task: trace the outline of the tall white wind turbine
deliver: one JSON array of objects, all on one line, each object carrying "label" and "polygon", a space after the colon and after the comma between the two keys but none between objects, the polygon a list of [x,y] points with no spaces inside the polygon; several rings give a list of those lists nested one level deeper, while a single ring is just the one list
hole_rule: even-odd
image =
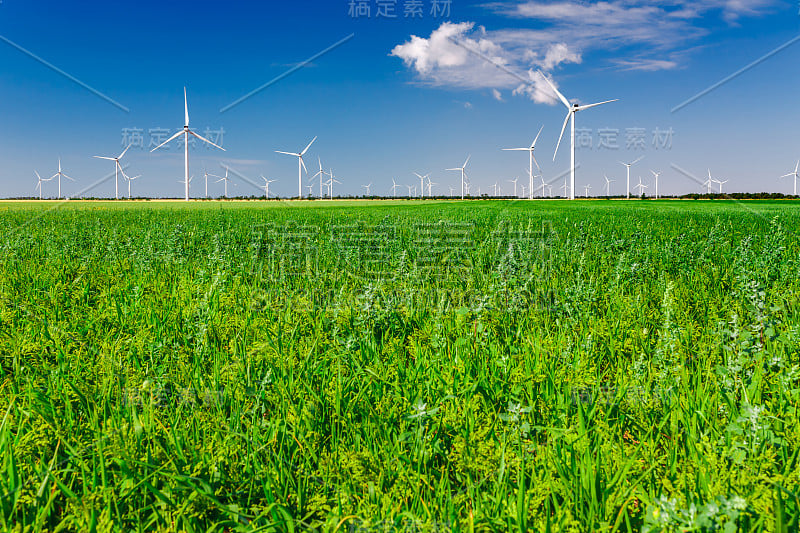
[{"label": "tall white wind turbine", "polygon": [[585,198],[589,199],[589,192],[591,189],[592,188],[591,184],[587,184],[586,186],[585,184]]},{"label": "tall white wind turbine", "polygon": [[224,177],[216,176],[214,177],[220,177],[220,178],[216,183],[224,182],[224,195],[227,200],[228,196],[228,184],[233,182],[229,179],[229,171],[226,167],[226,172]]},{"label": "tall white wind turbine", "polygon": [[659,199],[659,178],[662,173],[651,170],[652,175],[653,174],[655,182],[655,199]]},{"label": "tall white wind turbine", "polygon": [[127,182],[128,188],[128,197],[129,201],[132,197],[131,192],[131,183],[136,180],[140,178],[141,178],[141,174],[140,176],[130,177],[124,176]]},{"label": "tall white wind turbine", "polygon": [[371,196],[370,192],[373,184],[371,183],[362,186],[366,191],[366,196],[369,197]]},{"label": "tall white wind turbine", "polygon": [[633,188],[639,189],[639,193],[638,196],[641,197],[644,193],[644,189],[646,189],[650,187],[648,186],[643,184],[641,180],[641,176],[639,176],[639,183]]},{"label": "tall white wind turbine", "polygon": [[529,148],[523,148],[503,149],[503,151],[524,151],[529,152],[529,185],[530,195],[529,199],[533,199],[534,186],[533,185],[534,177],[533,172],[533,168],[534,162],[538,168],[540,168],[538,163],[535,158],[534,153],[536,144],[543,129],[543,126],[542,126],[533,142]]},{"label": "tall white wind turbine", "polygon": [[568,123],[571,118],[571,158],[570,199],[575,200],[575,178],[576,168],[575,153],[576,149],[575,140],[575,116],[578,112],[609,103],[615,102],[619,100],[611,100],[588,105],[572,104],[560,93],[552,82],[540,70],[539,74],[543,77],[554,92],[561,101],[567,108],[568,112],[564,122],[554,156],[554,162]]},{"label": "tall white wind turbine", "polygon": [[712,185],[715,180],[713,178],[710,169],[708,171],[708,180],[701,185],[708,187],[707,188],[707,194],[712,194]]},{"label": "tall white wind turbine", "polygon": [[467,177],[466,172],[466,168],[471,158],[471,154],[467,159],[462,167],[446,169],[448,171],[459,171],[461,174],[461,199],[464,199],[465,192],[465,188]]},{"label": "tall white wind turbine", "polygon": [[517,186],[519,179],[518,177],[512,180],[508,180],[509,183],[513,183],[514,185],[514,197],[516,198],[518,197],[517,192]]},{"label": "tall white wind turbine", "polygon": [[130,144],[117,158],[110,157],[94,156],[94,158],[111,161],[115,162],[115,199],[118,200],[119,198],[119,183],[118,180],[120,171],[126,179],[127,179],[121,166],[120,161],[124,156],[127,152],[131,146]]},{"label": "tall white wind turbine", "polygon": [[151,153],[159,149],[184,134],[185,164],[185,200],[189,202],[190,198],[189,188],[191,179],[189,173],[189,137],[190,135],[225,152],[225,149],[197,134],[189,128],[189,118],[187,92],[184,86],[185,114],[185,124],[183,130],[178,132],[160,145],[153,149]]},{"label": "tall white wind turbine", "polygon": [[798,161],[796,168],[793,172],[783,176],[781,178],[793,177],[794,185],[794,190],[793,195],[797,197],[797,186],[798,178],[800,178],[800,161]]},{"label": "tall white wind turbine", "polygon": [[302,199],[302,173],[305,168],[307,173],[307,170],[304,163],[303,158],[313,144],[317,139],[316,135],[304,150],[298,153],[293,153],[280,151],[276,151],[276,153],[297,157],[298,159],[298,190],[299,198]]},{"label": "tall white wind turbine", "polygon": [[611,183],[617,181],[613,179],[609,179],[607,175],[603,175],[606,182],[606,196],[610,197],[610,185]]},{"label": "tall white wind turbine", "polygon": [[420,180],[420,197],[424,199],[425,193],[425,179],[429,178],[430,174],[423,176],[418,173],[414,173]]},{"label": "tall white wind turbine", "polygon": [[723,194],[723,185],[727,183],[728,183],[729,180],[712,180],[719,185],[719,190],[720,194]]},{"label": "tall white wind turbine", "polygon": [[630,170],[632,166],[644,159],[644,157],[641,157],[631,163],[627,163],[620,161],[620,165],[621,164],[626,167],[627,171],[626,195],[626,199],[630,199],[630,193],[631,189],[630,184]]},{"label": "tall white wind turbine", "polygon": [[275,182],[278,180],[268,180],[266,177],[262,176],[261,177],[264,182],[264,183],[263,187],[265,192],[265,198],[269,200],[270,194],[269,192],[270,184]]},{"label": "tall white wind turbine", "polygon": [[64,173],[63,173],[60,159],[59,157],[58,166],[58,172],[51,177],[48,181],[53,179],[58,178],[58,199],[61,200],[61,181],[62,177],[74,182],[75,180]]},{"label": "tall white wind turbine", "polygon": [[36,185],[35,191],[39,191],[39,200],[43,200],[43,188],[42,184],[45,182],[52,180],[52,178],[47,179],[43,179],[36,170],[35,173],[36,177],[37,175],[38,180],[37,187]]},{"label": "tall white wind turbine", "polygon": [[393,197],[396,197],[396,191],[400,186],[401,185],[397,184],[395,179],[392,179],[392,181],[393,185],[391,189]]},{"label": "tall white wind turbine", "polygon": [[[321,158],[318,156],[319,170],[311,179],[312,180],[319,178],[319,182],[320,186],[319,189],[320,199],[324,198],[323,188],[324,184],[323,177],[327,175],[327,174],[323,169],[321,162]],[[309,189],[309,197],[311,194],[311,189]]]}]

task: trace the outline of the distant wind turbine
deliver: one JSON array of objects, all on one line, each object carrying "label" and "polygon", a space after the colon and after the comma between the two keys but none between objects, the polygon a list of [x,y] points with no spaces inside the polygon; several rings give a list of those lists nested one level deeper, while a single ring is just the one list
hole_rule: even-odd
[{"label": "distant wind turbine", "polygon": [[45,182],[50,181],[53,179],[51,178],[47,179],[43,179],[36,170],[35,173],[36,177],[37,175],[38,181],[35,191],[38,190],[39,194],[39,200],[43,200],[43,188],[42,184]]},{"label": "distant wind turbine", "polygon": [[578,112],[609,103],[615,102],[619,100],[611,100],[588,105],[572,104],[560,93],[552,82],[540,71],[539,73],[545,80],[564,105],[567,107],[568,112],[565,120],[562,129],[553,159],[555,159],[566,129],[568,123],[571,118],[571,180],[570,199],[574,200],[576,164],[575,163],[575,153],[576,149],[575,140],[575,116]]},{"label": "distant wind turbine", "polygon": [[61,200],[61,179],[62,177],[74,182],[75,180],[62,172],[61,162],[59,157],[58,166],[58,172],[51,177],[48,181],[53,179],[58,178],[58,199]]},{"label": "distant wind turbine", "polygon": [[111,161],[115,162],[115,199],[119,200],[119,182],[118,184],[119,173],[121,172],[126,179],[127,179],[121,166],[120,161],[124,156],[127,152],[131,146],[130,144],[117,158],[111,157],[93,156],[94,158]]},{"label": "distant wind turbine", "polygon": [[655,199],[659,199],[659,178],[662,173],[651,170],[652,175],[653,173],[655,184]]},{"label": "distant wind turbine", "polygon": [[190,135],[225,152],[225,149],[197,134],[189,128],[189,123],[188,102],[186,89],[184,86],[185,112],[185,124],[183,130],[178,132],[160,145],[153,149],[150,153],[154,152],[184,134],[185,162],[185,200],[190,201],[189,190],[190,180],[189,169],[189,137]]},{"label": "distant wind turbine", "polygon": [[310,148],[314,143],[317,139],[316,135],[304,150],[298,153],[285,152],[281,151],[276,151],[276,153],[297,157],[298,159],[298,190],[299,198],[302,199],[302,174],[303,170],[307,170],[304,163],[303,158]]},{"label": "distant wind turbine", "polygon": [[589,191],[590,191],[592,187],[590,184],[586,184],[588,185],[585,185],[585,198],[589,198]]},{"label": "distant wind turbine", "polygon": [[519,179],[519,177],[516,178],[512,180],[508,180],[509,183],[513,183],[514,185],[514,196],[515,198],[518,197],[517,192],[517,186]]},{"label": "distant wind turbine", "polygon": [[534,189],[533,184],[534,177],[533,172],[533,168],[534,162],[539,169],[539,165],[534,156],[535,146],[544,127],[542,126],[533,142],[529,148],[523,148],[503,149],[503,151],[524,151],[529,152],[529,182],[530,198],[528,199],[533,199],[533,193]]},{"label": "distant wind turbine", "polygon": [[229,170],[230,169],[226,168],[225,177],[215,176],[220,178],[216,183],[224,182],[224,194],[225,198],[228,198],[228,184],[233,182],[229,179]]},{"label": "distant wind turbine", "polygon": [[366,189],[366,196],[369,197],[371,196],[370,192],[372,185],[372,183],[371,183],[367,185],[363,185],[362,188]]},{"label": "distant wind turbine", "polygon": [[708,180],[701,185],[703,185],[707,187],[707,194],[712,194],[712,185],[715,180],[713,178],[710,169],[708,171]]},{"label": "distant wind turbine", "polygon": [[626,194],[626,198],[630,200],[630,193],[631,189],[630,184],[630,170],[632,166],[644,159],[644,157],[641,157],[631,163],[627,163],[620,161],[620,163],[627,168],[627,177]]},{"label": "distant wind turbine", "polygon": [[723,186],[726,182],[727,184],[729,180],[721,180],[723,181],[717,180],[712,180],[719,185],[719,190],[720,194],[723,194]]},{"label": "distant wind turbine", "polygon": [[420,180],[420,197],[424,199],[425,193],[425,186],[424,182],[426,178],[428,178],[430,174],[423,176],[418,173],[414,173]]},{"label": "distant wind turbine", "polygon": [[461,171],[461,199],[464,200],[466,180],[467,182],[466,168],[471,158],[471,154],[467,159],[462,167],[446,169],[448,171]]},{"label": "distant wind turbine", "polygon": [[265,192],[265,199],[269,199],[270,195],[269,191],[270,187],[270,184],[275,182],[278,180],[268,180],[266,177],[262,176],[261,177],[264,182],[264,183],[263,187]]},{"label": "distant wind turbine", "polygon": [[[323,188],[324,182],[323,177],[327,175],[327,174],[323,169],[321,162],[321,158],[318,157],[319,170],[311,179],[313,180],[319,178],[319,182],[320,186],[319,189],[320,199],[324,198]],[[311,193],[309,191],[309,196]]]},{"label": "distant wind turbine", "polygon": [[639,183],[633,188],[639,189],[639,193],[638,196],[641,197],[644,193],[644,189],[646,189],[650,187],[648,186],[643,184],[641,180],[641,176],[639,176]]},{"label": "distant wind turbine", "polygon": [[133,177],[129,177],[125,176],[126,181],[127,179],[128,191],[128,197],[129,201],[132,197],[131,192],[131,186],[132,182],[142,177],[141,176],[141,175]]},{"label": "distant wind turbine", "polygon": [[609,179],[606,174],[604,177],[606,182],[606,196],[611,196],[610,193],[610,185],[611,183],[616,181],[617,180]]},{"label": "distant wind turbine", "polygon": [[397,195],[396,191],[400,186],[401,185],[397,184],[395,179],[392,179],[392,181],[393,185],[391,189],[393,197],[397,198],[396,197]]}]

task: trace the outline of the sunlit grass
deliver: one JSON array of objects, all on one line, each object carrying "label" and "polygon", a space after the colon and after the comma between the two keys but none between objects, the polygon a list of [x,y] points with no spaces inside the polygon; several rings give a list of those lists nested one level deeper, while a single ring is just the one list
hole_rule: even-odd
[{"label": "sunlit grass", "polygon": [[797,531],[800,374],[798,303],[798,204],[786,202],[332,202],[140,202],[0,203],[0,370],[1,523],[5,529],[44,531],[366,530],[699,531]]}]

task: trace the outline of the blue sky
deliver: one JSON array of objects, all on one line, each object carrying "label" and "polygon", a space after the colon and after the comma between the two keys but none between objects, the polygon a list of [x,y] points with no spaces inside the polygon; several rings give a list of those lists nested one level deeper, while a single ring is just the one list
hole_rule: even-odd
[{"label": "blue sky", "polygon": [[[777,177],[791,171],[800,155],[797,139],[800,42],[793,44],[677,112],[671,109],[799,35],[800,5],[781,0],[671,0],[660,4],[635,0],[484,2],[451,0],[449,16],[431,14],[432,0],[422,0],[422,17],[405,18],[406,0],[393,1],[396,19],[377,18],[379,0],[370,0],[370,16],[351,17],[349,0],[226,4],[200,1],[116,3],[3,0],[0,4],[0,113],[0,197],[34,195],[35,170],[48,177],[56,171],[58,157],[76,182],[63,185],[71,196],[113,172],[113,163],[92,159],[93,155],[114,156],[123,150],[124,129],[141,129],[145,147],[133,147],[123,161],[140,180],[134,183],[134,194],[173,197],[182,195],[183,155],[176,145],[156,155],[148,151],[153,128],[176,132],[183,123],[183,86],[188,88],[191,125],[200,134],[223,131],[224,153],[196,146],[190,156],[193,196],[203,195],[202,168],[218,174],[224,162],[256,184],[261,174],[277,180],[271,190],[285,196],[297,194],[297,161],[273,151],[297,151],[319,136],[306,158],[309,169],[317,168],[317,156],[343,183],[335,192],[361,194],[361,185],[373,182],[372,192],[387,194],[393,178],[404,185],[418,183],[413,172],[430,173],[441,194],[458,185],[458,175],[443,169],[458,166],[471,154],[468,172],[474,188],[486,193],[497,180],[508,194],[514,187],[505,180],[526,175],[527,154],[500,151],[529,144],[541,126],[545,126],[536,152],[545,180],[559,187],[569,166],[568,139],[552,162],[565,112],[535,73],[543,70],[568,98],[587,103],[617,98],[621,101],[577,114],[584,147],[578,150],[577,194],[589,183],[597,194],[604,186],[603,174],[616,179],[611,192],[621,192],[625,169],[617,161],[646,157],[632,172],[652,187],[650,169],[664,172],[659,185],[665,194],[701,191],[700,185],[673,168],[673,164],[703,180],[710,166],[715,177],[730,180],[725,191],[791,191],[791,182]],[[223,114],[225,106],[352,33],[353,39]],[[129,109],[124,111],[7,43],[7,39]],[[89,190],[86,195],[114,196],[113,178]],[[258,194],[256,188],[236,176],[231,194]],[[454,44],[451,38],[479,50],[505,71]],[[602,131],[606,141],[615,137],[618,149],[599,146]],[[654,131],[674,133],[654,147]],[[211,194],[222,194],[222,184],[211,184]],[[47,183],[46,196],[55,194],[55,183]],[[625,147],[644,136],[644,146]]]}]

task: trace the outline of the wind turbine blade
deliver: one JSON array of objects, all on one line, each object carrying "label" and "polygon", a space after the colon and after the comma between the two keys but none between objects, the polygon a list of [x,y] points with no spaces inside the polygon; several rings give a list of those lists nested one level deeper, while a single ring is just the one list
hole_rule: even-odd
[{"label": "wind turbine blade", "polygon": [[611,100],[602,102],[579,107],[578,110],[580,111],[589,109],[595,107],[619,101],[619,99],[614,99],[616,100]]},{"label": "wind turbine blade", "polygon": [[541,171],[541,168],[536,159],[535,156],[532,155],[533,160],[539,170]]},{"label": "wind turbine blade", "polygon": [[63,173],[61,173],[62,177],[63,177],[69,180],[74,182],[75,180],[67,175]]},{"label": "wind turbine blade", "polygon": [[185,107],[185,126],[188,127],[189,125],[188,101],[187,96],[187,92],[186,87],[184,87]]},{"label": "wind turbine blade", "polygon": [[447,169],[444,170],[448,171],[460,171],[463,169],[459,168],[451,168]]},{"label": "wind turbine blade", "polygon": [[276,151],[276,153],[298,157],[300,157],[301,154],[296,153],[292,153],[280,151]]},{"label": "wind turbine blade", "polygon": [[632,163],[630,164],[633,165],[637,163],[640,162],[644,159],[644,156],[643,156],[639,158]]},{"label": "wind turbine blade", "polygon": [[307,152],[317,139],[319,137],[315,136],[314,138],[308,145],[300,154],[301,155],[305,155]]},{"label": "wind turbine blade", "polygon": [[159,149],[167,144],[177,138],[185,132],[183,131],[179,131],[174,135],[160,145],[155,148],[151,151],[151,153]]},{"label": "wind turbine blade", "polygon": [[116,161],[116,159],[107,157],[97,156],[93,156],[93,158],[101,159],[103,160]]},{"label": "wind turbine blade", "polygon": [[466,168],[471,158],[471,155],[469,155],[462,168]]},{"label": "wind turbine blade", "polygon": [[227,151],[225,149],[221,147],[190,130],[189,129],[189,133],[195,137],[206,143],[211,145],[223,151]]},{"label": "wind turbine blade", "polygon": [[120,160],[125,156],[125,155],[132,145],[129,144],[126,148],[118,158],[115,159]]},{"label": "wind turbine blade", "polygon": [[539,131],[537,135],[530,148],[531,151],[534,150],[536,144],[543,130],[543,126],[542,126]]},{"label": "wind turbine blade", "polygon": [[558,90],[555,86],[550,80],[543,72],[539,71],[539,73],[545,80],[551,88],[561,101],[568,109],[572,109],[572,107],[568,100]]},{"label": "wind turbine blade", "polygon": [[554,155],[553,160],[555,161],[557,154],[567,126],[568,122],[571,117],[572,111],[569,111],[566,117],[562,128],[561,133]]},{"label": "wind turbine blade", "polygon": [[504,151],[530,151],[530,148],[514,148],[512,149],[501,149]]},{"label": "wind turbine blade", "polygon": [[308,175],[308,172],[303,160],[302,156],[300,156],[299,160],[304,171],[305,171],[306,175]]}]

